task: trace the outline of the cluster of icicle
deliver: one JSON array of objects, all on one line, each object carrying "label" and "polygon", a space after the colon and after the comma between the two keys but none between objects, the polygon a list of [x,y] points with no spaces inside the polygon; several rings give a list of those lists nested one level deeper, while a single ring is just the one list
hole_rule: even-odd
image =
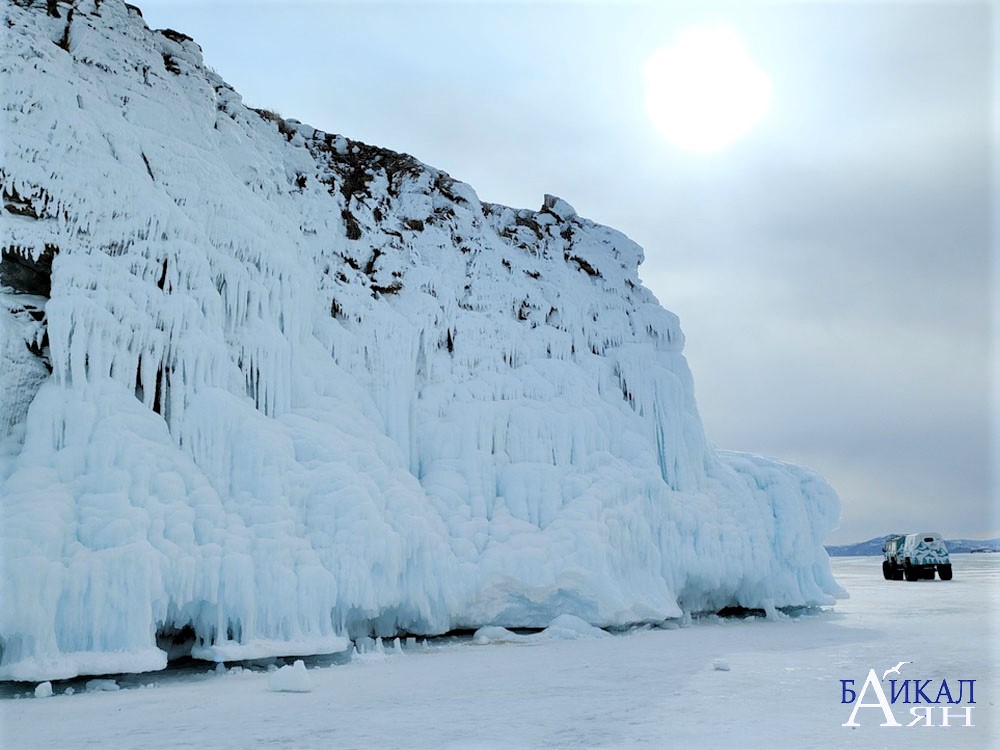
[{"label": "cluster of icicle", "polygon": [[2,185],[3,193],[0,332],[0,489],[3,575],[0,579],[0,679],[41,679],[160,668],[178,652],[217,661],[338,651],[353,637],[441,633],[453,628],[543,626],[564,613],[601,627],[657,621],[730,605],[768,608],[829,603],[839,592],[820,542],[838,521],[839,503],[833,491],[813,472],[757,457],[716,451],[703,436],[678,323],[638,281],[642,250],[620,233],[581,218],[565,201],[548,196],[538,212],[482,203],[470,187],[413,159],[254,110],[202,62],[200,47],[179,33],[150,31],[136,10],[117,0],[81,1],[51,17],[44,2],[4,4]]}]

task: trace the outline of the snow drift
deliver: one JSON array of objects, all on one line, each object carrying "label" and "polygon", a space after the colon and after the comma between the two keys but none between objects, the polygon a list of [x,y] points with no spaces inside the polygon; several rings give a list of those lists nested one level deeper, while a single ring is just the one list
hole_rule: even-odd
[{"label": "snow drift", "polygon": [[36,680],[161,668],[173,652],[220,660],[331,652],[360,635],[427,634],[480,626],[541,627],[565,613],[600,627],[675,617],[687,610],[820,604],[840,594],[821,543],[839,519],[835,493],[812,472],[763,458],[716,451],[703,435],[678,322],[637,279],[643,251],[623,235],[578,216],[565,201],[548,196],[538,212],[484,203],[472,188],[416,160],[248,107],[203,61],[199,46],[180,32],[148,30],[137,10],[116,0],[58,3],[53,17],[41,1],[4,4],[0,353],[1,679]]}]

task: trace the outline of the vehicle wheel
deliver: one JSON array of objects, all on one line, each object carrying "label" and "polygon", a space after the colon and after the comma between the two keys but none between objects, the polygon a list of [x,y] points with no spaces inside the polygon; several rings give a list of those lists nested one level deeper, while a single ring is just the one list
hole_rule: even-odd
[{"label": "vehicle wheel", "polygon": [[904,565],[904,576],[907,581],[914,581],[918,580],[920,574],[919,570],[912,565],[907,561]]},{"label": "vehicle wheel", "polygon": [[892,580],[892,571],[890,565],[888,561],[883,561],[882,568],[883,576],[885,580]]},{"label": "vehicle wheel", "polygon": [[943,564],[938,566],[938,572],[941,580],[944,581],[952,580],[953,575],[952,570],[951,564]]}]

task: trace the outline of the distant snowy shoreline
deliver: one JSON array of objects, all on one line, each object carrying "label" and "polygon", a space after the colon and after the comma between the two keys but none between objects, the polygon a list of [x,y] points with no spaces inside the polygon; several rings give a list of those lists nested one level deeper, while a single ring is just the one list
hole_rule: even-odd
[{"label": "distant snowy shoreline", "polygon": [[[881,536],[860,542],[844,545],[826,545],[825,549],[830,556],[842,557],[847,556],[882,556],[882,545],[887,536]],[[945,541],[950,553],[989,553],[1000,552],[1000,537],[982,540],[972,539],[949,539]]]}]

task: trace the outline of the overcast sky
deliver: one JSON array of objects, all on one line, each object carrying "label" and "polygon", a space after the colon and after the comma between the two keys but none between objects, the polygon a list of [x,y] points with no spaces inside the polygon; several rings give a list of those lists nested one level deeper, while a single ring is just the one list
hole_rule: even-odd
[{"label": "overcast sky", "polygon": [[[322,129],[406,152],[472,185],[483,200],[537,209],[546,191],[564,197],[584,216],[622,230],[646,248],[640,275],[664,306],[681,316],[701,414],[709,437],[717,446],[768,455],[815,468],[833,484],[843,500],[843,519],[831,542],[853,541],[895,531],[937,530],[948,536],[1000,536],[995,445],[991,448],[991,212],[991,165],[996,157],[996,20],[989,3],[904,3],[640,4],[228,2],[145,0],[139,2],[150,27],[172,27],[196,38],[208,63],[238,90],[249,105],[273,109]],[[772,83],[771,111],[745,138],[719,153],[695,155],[669,145],[644,112],[642,64],[686,27],[723,24],[737,33]]]}]

